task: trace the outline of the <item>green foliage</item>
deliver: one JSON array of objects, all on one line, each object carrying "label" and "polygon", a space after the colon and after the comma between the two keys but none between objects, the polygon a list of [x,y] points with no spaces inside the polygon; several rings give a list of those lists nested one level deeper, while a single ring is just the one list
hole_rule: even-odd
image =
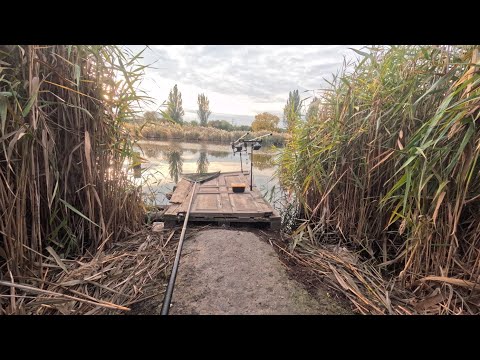
[{"label": "green foliage", "polygon": [[208,126],[211,127],[227,131],[251,131],[251,126],[245,125],[241,125],[235,126],[230,122],[226,120],[212,120],[208,122]]},{"label": "green foliage", "polygon": [[248,131],[252,131],[252,130],[251,126],[245,125],[237,125],[239,126],[234,126],[233,129],[235,131],[242,131],[246,132]]},{"label": "green foliage", "polygon": [[182,104],[182,97],[180,92],[178,91],[177,84],[175,84],[174,88],[170,91],[168,100],[167,105],[167,110],[161,114],[167,119],[171,120],[179,124],[183,124],[183,120],[184,112]]},{"label": "green foliage", "polygon": [[294,90],[293,92],[289,92],[289,98],[284,108],[284,124],[287,130],[289,131],[295,126],[296,122],[300,119],[301,111],[301,103],[299,94],[298,90]]},{"label": "green foliage", "polygon": [[225,120],[213,120],[208,122],[208,126],[228,131],[232,131],[234,130],[234,126],[229,122]]}]

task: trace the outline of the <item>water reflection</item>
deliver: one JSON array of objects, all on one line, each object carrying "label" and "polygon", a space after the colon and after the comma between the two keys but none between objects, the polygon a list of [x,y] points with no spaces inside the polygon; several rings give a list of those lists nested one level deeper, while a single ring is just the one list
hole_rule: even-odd
[{"label": "water reflection", "polygon": [[205,151],[201,151],[200,154],[199,158],[197,162],[197,173],[206,173],[208,172],[209,160],[208,162],[207,152]]},{"label": "water reflection", "polygon": [[208,155],[211,156],[218,158],[227,158],[232,155],[232,153],[231,151],[227,151],[213,150],[209,149],[211,150],[208,150]]},{"label": "water reflection", "polygon": [[[192,143],[165,141],[140,141],[139,146],[142,156],[149,161],[142,164],[142,178],[143,188],[151,205],[167,204],[168,200],[163,194],[170,192],[181,177],[181,173],[202,173],[219,171],[224,172],[241,171],[240,156],[234,155],[229,144]],[[253,175],[254,183],[265,197],[269,201],[275,206],[275,200],[280,190],[277,179],[274,175],[276,167],[274,159],[279,150],[263,147],[258,151],[254,151],[253,160]],[[243,154],[243,171],[250,171],[249,155]],[[155,194],[151,195],[154,189]]]},{"label": "water reflection", "polygon": [[158,147],[147,145],[141,148],[144,152],[144,155],[149,158],[152,158],[161,156],[162,152],[161,151]]},{"label": "water reflection", "polygon": [[183,167],[182,150],[169,148],[169,149],[165,151],[165,156],[168,162],[169,166],[169,170],[170,178],[174,180],[175,183],[177,183],[179,179],[179,177],[182,172]]},{"label": "water reflection", "polygon": [[275,167],[275,157],[270,154],[266,154],[258,153],[254,152],[253,159],[253,166],[256,168],[261,170],[273,168]]}]

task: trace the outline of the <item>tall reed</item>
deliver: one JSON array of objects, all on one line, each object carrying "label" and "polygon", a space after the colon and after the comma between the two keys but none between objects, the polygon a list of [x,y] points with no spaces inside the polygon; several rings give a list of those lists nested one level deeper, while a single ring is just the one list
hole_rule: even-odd
[{"label": "tall reed", "polygon": [[132,141],[123,127],[124,121],[133,116],[133,106],[144,98],[134,90],[143,73],[143,67],[137,63],[138,55],[129,54],[117,46],[39,45],[2,45],[0,51],[0,277],[10,280],[10,276],[36,276],[42,274],[42,256],[47,248],[64,257],[89,251],[93,254],[97,248],[106,246],[140,227],[143,213],[139,191],[129,183],[124,170],[124,160],[132,154]]},{"label": "tall reed", "polygon": [[480,273],[480,90],[480,83],[478,46],[375,46],[359,52],[360,59],[349,66],[345,65],[322,94],[318,114],[305,122],[297,121],[280,162],[282,183],[293,191],[301,203],[305,220],[296,233],[298,241],[321,242],[327,229],[336,231],[339,239],[357,249],[386,274],[394,275],[404,286],[424,284],[432,281],[444,284],[455,284],[470,290],[478,284]]}]

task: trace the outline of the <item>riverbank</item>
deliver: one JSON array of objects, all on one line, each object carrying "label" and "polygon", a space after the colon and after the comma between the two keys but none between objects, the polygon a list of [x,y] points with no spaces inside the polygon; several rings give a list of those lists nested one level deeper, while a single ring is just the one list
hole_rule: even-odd
[{"label": "riverbank", "polygon": [[[243,131],[228,131],[211,127],[206,127],[163,123],[154,123],[144,124],[128,123],[125,127],[132,135],[141,137],[150,140],[175,140],[188,142],[195,141],[201,142],[226,143],[231,143],[246,133]],[[273,132],[271,136],[263,138],[263,145],[272,145],[280,147],[285,144],[289,137],[288,133]],[[268,131],[261,131],[257,132],[251,132],[249,138],[265,135],[269,133]]]}]

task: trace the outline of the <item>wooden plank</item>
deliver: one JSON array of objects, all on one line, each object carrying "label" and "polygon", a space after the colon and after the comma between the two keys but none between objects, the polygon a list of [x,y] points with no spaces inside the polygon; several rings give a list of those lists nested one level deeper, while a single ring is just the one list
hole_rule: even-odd
[{"label": "wooden plank", "polygon": [[182,181],[179,181],[170,201],[170,203],[183,203],[190,192],[193,186],[193,183],[184,179],[180,180]]},{"label": "wooden plank", "polygon": [[263,215],[256,212],[238,211],[236,212],[234,211],[230,214],[225,213],[225,214],[217,212],[210,211],[201,211],[203,212],[199,212],[191,213],[191,217],[193,213],[193,215],[203,217],[221,217],[236,218],[240,217],[249,218],[256,218],[263,219],[269,222],[271,218]]},{"label": "wooden plank", "polygon": [[[216,178],[197,185],[192,204],[190,217],[192,221],[210,221],[237,222],[259,222],[270,223],[272,228],[276,228],[281,220],[278,213],[261,195],[260,191],[254,186],[250,192],[248,173],[244,174],[240,172],[222,173]],[[164,215],[165,220],[173,221],[177,219],[179,214],[184,214],[187,210],[193,184],[183,179],[178,184],[171,200],[171,204]],[[237,182],[243,182],[249,184],[244,193],[234,193],[230,184]]]},{"label": "wooden plank", "polygon": [[261,222],[268,223],[272,222],[272,219],[263,217],[258,217],[250,216],[252,217],[246,216],[248,217],[234,216],[220,216],[215,214],[209,213],[207,214],[200,214],[190,215],[190,219],[192,220],[199,221],[215,221],[221,219],[227,220],[231,222]]},{"label": "wooden plank", "polygon": [[223,176],[219,179],[218,184],[220,186],[227,187],[227,185],[225,180],[225,176]]},{"label": "wooden plank", "polygon": [[243,175],[239,173],[240,174],[233,174],[224,176],[226,185],[230,188],[232,187],[232,183],[235,183],[246,182]]},{"label": "wooden plank", "polygon": [[212,186],[208,187],[201,187],[198,189],[198,193],[224,193],[228,192],[228,188],[225,186]]},{"label": "wooden plank", "polygon": [[165,217],[172,216],[177,216],[177,210],[180,206],[182,204],[173,204],[165,211],[164,215]]},{"label": "wooden plank", "polygon": [[229,214],[233,214],[233,209],[230,202],[227,192],[223,192],[219,195],[221,196],[222,206],[224,213]]},{"label": "wooden plank", "polygon": [[201,184],[201,186],[205,187],[206,186],[218,186],[219,184],[219,180],[221,177],[221,175],[219,175],[219,176],[213,179],[207,181]]},{"label": "wooden plank", "polygon": [[257,207],[259,211],[263,211],[263,212],[271,214],[273,213],[273,209],[269,203],[267,203],[265,199],[259,194],[258,194],[254,196],[253,195],[253,200],[256,204]]},{"label": "wooden plank", "polygon": [[200,193],[202,194],[197,194],[194,201],[195,201],[195,205],[192,210],[193,211],[212,210],[222,210],[221,205],[220,194],[216,193],[217,194],[207,193]]},{"label": "wooden plank", "polygon": [[[179,184],[175,190],[174,195],[175,195],[178,189],[179,194],[175,200],[178,202],[173,203],[165,213],[164,215],[167,219],[171,219],[173,217],[177,217],[179,213],[185,213],[187,210],[191,194],[189,194],[193,187],[193,183],[186,180],[183,180],[178,183]],[[183,183],[181,187],[179,186],[183,181],[189,184]],[[180,200],[183,196],[183,201],[180,202]],[[171,203],[174,196],[172,196]],[[186,192],[186,190],[187,189],[190,191]]]},{"label": "wooden plank", "polygon": [[195,197],[197,193],[198,187],[197,188],[194,194],[189,194],[184,202],[176,209],[177,213],[181,213],[183,214],[187,212],[188,210],[190,200],[190,196],[191,196]]},{"label": "wooden plank", "polygon": [[232,210],[233,208],[235,213],[236,212],[241,211],[258,212],[258,208],[253,200],[253,199],[250,194],[242,193],[235,193],[231,192],[233,193],[228,193],[229,198],[232,205]]}]

